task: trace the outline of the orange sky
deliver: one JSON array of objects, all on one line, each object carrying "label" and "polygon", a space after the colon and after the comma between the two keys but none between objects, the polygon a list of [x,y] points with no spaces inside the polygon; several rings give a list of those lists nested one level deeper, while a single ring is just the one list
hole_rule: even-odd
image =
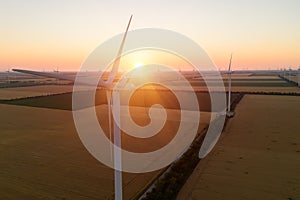
[{"label": "orange sky", "polygon": [[[167,1],[162,2],[157,0],[149,2],[132,1],[125,4],[124,1],[90,1],[74,0],[41,2],[37,0],[19,1],[0,1],[0,29],[1,33],[0,42],[0,71],[15,67],[39,70],[52,70],[58,68],[62,70],[77,70],[92,50],[107,39],[119,33],[124,31],[129,15],[134,14],[131,29],[150,27],[163,28],[173,30],[188,36],[204,48],[215,63],[219,69],[227,68],[229,56],[233,51],[233,69],[259,69],[298,68],[300,64],[300,15],[299,11],[300,1],[295,0],[279,1],[255,0],[250,2],[230,0],[226,1],[208,0]],[[141,58],[135,58],[137,63]]]}]

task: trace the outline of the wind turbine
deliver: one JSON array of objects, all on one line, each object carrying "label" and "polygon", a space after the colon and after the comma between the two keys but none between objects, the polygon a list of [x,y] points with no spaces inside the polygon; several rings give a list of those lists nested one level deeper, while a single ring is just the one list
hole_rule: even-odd
[{"label": "wind turbine", "polygon": [[[59,74],[59,68],[57,66],[56,71],[55,69],[52,71],[58,74]],[[56,82],[56,84],[59,84],[59,79],[57,77]]]},{"label": "wind turbine", "polygon": [[[115,199],[122,199],[122,172],[115,169],[122,169],[121,154],[121,148],[116,148],[116,146],[121,147],[120,127],[115,122],[119,120],[120,115],[116,114],[112,119],[112,109],[116,109],[119,110],[118,105],[120,106],[119,99],[114,97],[118,96],[118,89],[114,91],[113,82],[117,74],[123,49],[123,48],[128,31],[131,22],[132,16],[131,16],[120,46],[118,53],[114,62],[113,63],[112,68],[109,74],[108,79],[105,80],[101,79],[99,80],[98,85],[106,89],[107,99],[108,111],[108,118],[110,139],[111,141],[111,135],[114,134],[114,147],[115,147],[113,152],[114,156],[114,164],[115,168],[114,175],[115,180],[114,184],[115,190]],[[74,81],[76,79],[72,76],[66,76],[66,74],[47,73],[43,72],[29,71],[31,70],[14,69],[14,71],[42,76]],[[226,112],[226,105],[223,107],[222,105],[222,114],[225,109]],[[91,82],[81,83],[89,85]],[[117,106],[112,106],[115,104]],[[229,70],[231,73],[230,67]],[[230,64],[231,66],[231,59]],[[181,74],[181,68],[180,71]],[[167,81],[169,80],[164,80]],[[113,125],[113,130],[112,128]]]},{"label": "wind turbine", "polygon": [[7,72],[7,83],[10,84],[10,69],[7,69],[6,74]]},{"label": "wind turbine", "polygon": [[58,73],[59,71],[58,66],[57,68],[52,71]]},{"label": "wind turbine", "polygon": [[300,89],[300,67],[299,65],[298,72],[298,86]]},{"label": "wind turbine", "polygon": [[[118,105],[117,99],[112,98],[112,93],[114,93],[113,86],[113,82],[118,72],[121,57],[126,38],[132,18],[132,15],[131,15],[119,49],[115,60],[113,64],[107,80],[105,81],[100,79],[97,85],[106,89],[108,108],[108,113],[109,129],[110,141],[112,137],[112,124],[114,128],[113,130],[114,134],[114,147],[118,146],[119,147],[121,146],[121,141],[120,128],[113,120],[111,112],[112,108],[114,104]],[[120,148],[115,148],[114,149],[114,161],[115,169],[114,173],[115,181],[115,200],[122,200],[122,171],[115,170],[122,168],[121,152]],[[19,69],[13,69],[13,71],[30,74],[47,77],[55,78],[64,80],[68,80],[75,81],[75,77],[69,77],[62,74],[56,73],[39,72],[35,71]],[[89,82],[83,82],[83,84],[89,85]],[[58,68],[57,70],[53,72],[58,72]],[[112,148],[111,151],[112,154]],[[121,116],[116,116],[119,117]]]},{"label": "wind turbine", "polygon": [[231,68],[232,58],[232,54],[231,54],[229,63],[228,72],[228,103],[226,115],[230,118],[234,116],[234,112],[231,112],[231,84],[232,86],[231,79],[231,75],[232,73]]}]

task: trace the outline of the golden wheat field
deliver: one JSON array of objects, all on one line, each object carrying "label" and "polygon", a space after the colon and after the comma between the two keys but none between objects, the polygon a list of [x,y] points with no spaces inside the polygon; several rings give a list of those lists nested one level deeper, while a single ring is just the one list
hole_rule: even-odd
[{"label": "golden wheat field", "polygon": [[[95,199],[112,199],[114,191],[113,186],[113,170],[100,163],[89,154],[80,141],[75,129],[71,111],[29,107],[24,106],[4,105],[0,104],[0,128],[1,132],[0,149],[0,153],[1,157],[0,162],[1,167],[0,178],[0,190],[1,196],[5,199]],[[123,173],[123,177],[124,199],[131,199],[136,195],[154,179],[161,171],[155,171],[149,173],[139,174]],[[140,123],[144,123],[148,120],[148,116],[144,108],[131,108],[133,115],[133,119]],[[102,113],[106,113],[107,109],[105,105],[97,106],[97,111],[100,120],[105,121],[101,123],[102,126],[106,124],[105,117]],[[173,128],[176,123],[178,113],[173,110],[167,129]],[[203,113],[202,124],[199,125],[199,130],[203,129],[206,125],[205,120],[210,120],[210,114]],[[125,146],[133,146],[133,141],[125,137],[122,141]],[[162,143],[171,138],[160,134],[158,141]],[[152,140],[150,145],[155,148],[160,144]],[[136,147],[141,151],[146,150],[141,147]]]},{"label": "golden wheat field", "polygon": [[246,95],[237,107],[236,112],[236,116],[230,120],[221,139],[212,153],[200,162],[180,192],[177,199],[261,199],[300,199],[300,176],[299,172],[300,166],[300,136],[299,132],[300,128],[300,97],[296,96],[280,96]]}]

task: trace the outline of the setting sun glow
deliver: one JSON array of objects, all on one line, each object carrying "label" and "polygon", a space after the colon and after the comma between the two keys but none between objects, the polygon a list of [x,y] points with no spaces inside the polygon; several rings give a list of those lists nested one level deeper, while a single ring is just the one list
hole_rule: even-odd
[{"label": "setting sun glow", "polygon": [[134,64],[134,68],[138,68],[143,66],[143,63],[141,62],[137,62]]}]

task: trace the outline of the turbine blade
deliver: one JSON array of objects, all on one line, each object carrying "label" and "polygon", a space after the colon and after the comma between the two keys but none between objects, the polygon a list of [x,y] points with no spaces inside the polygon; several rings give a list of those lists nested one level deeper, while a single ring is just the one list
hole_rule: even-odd
[{"label": "turbine blade", "polygon": [[231,68],[232,56],[234,54],[231,54],[229,63],[228,72],[229,74],[231,72]]},{"label": "turbine blade", "polygon": [[75,77],[68,76],[62,75],[55,73],[41,72],[29,70],[17,69],[12,69],[12,71],[28,74],[40,76],[52,78],[55,78],[65,80],[75,81]]},{"label": "turbine blade", "polygon": [[119,67],[121,57],[123,50],[123,49],[127,35],[129,28],[133,15],[131,15],[131,16],[128,23],[127,27],[122,40],[120,47],[115,60],[113,64],[112,69],[109,76],[108,80],[105,83],[104,81],[104,86],[109,86],[112,82],[117,74]]},{"label": "turbine blade", "polygon": [[[101,80],[100,80],[98,85],[101,86],[106,87],[111,85],[114,79],[117,74],[119,67],[121,57],[123,50],[123,49],[127,35],[131,21],[133,16],[131,15],[124,35],[116,58],[113,64],[113,66],[107,81],[105,82]],[[40,76],[52,78],[56,78],[60,79],[65,80],[75,81],[75,77],[69,77],[62,74],[55,73],[50,73],[34,71],[29,70],[17,69],[12,69],[12,71],[23,73]],[[90,84],[87,80],[86,83],[84,81],[82,84],[90,85]],[[59,71],[58,67],[57,69],[57,73]]]}]

